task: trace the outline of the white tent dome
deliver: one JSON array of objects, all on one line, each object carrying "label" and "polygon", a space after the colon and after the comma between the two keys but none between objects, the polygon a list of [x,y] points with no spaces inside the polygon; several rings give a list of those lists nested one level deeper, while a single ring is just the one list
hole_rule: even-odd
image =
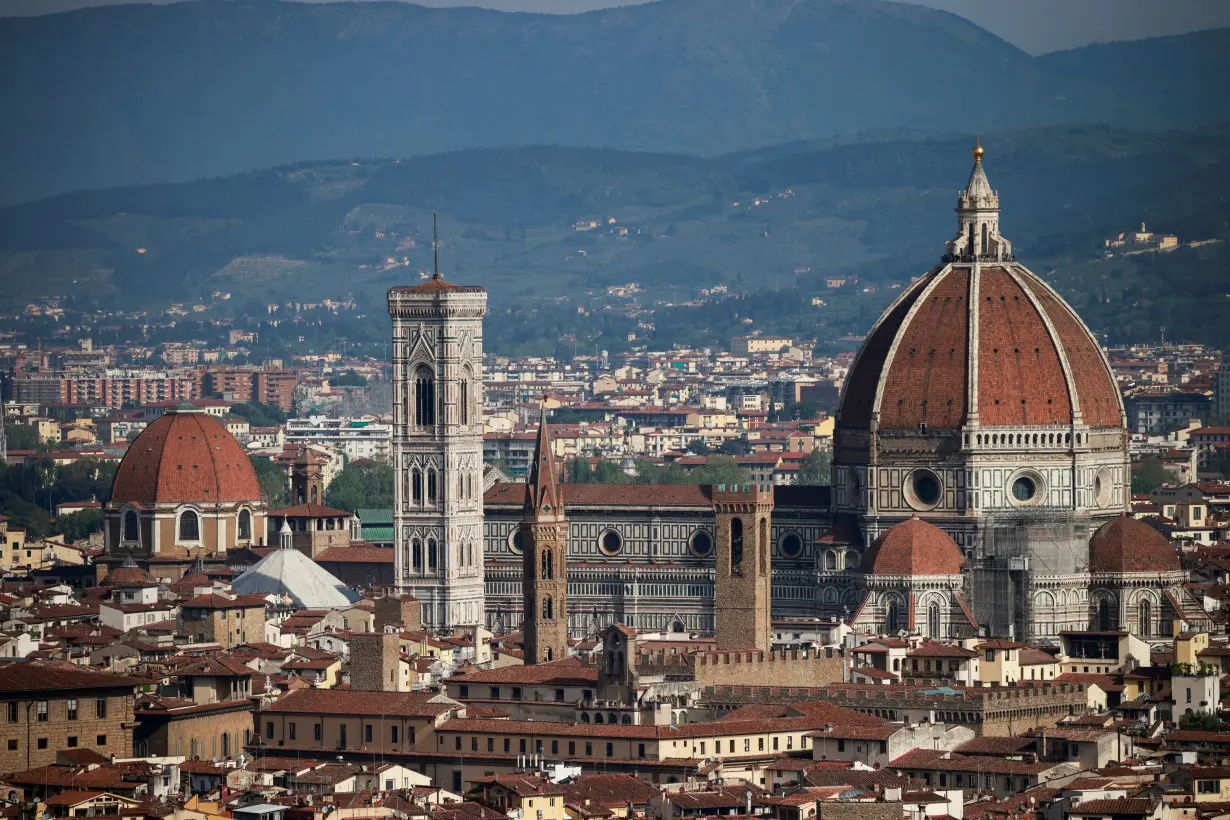
[{"label": "white tent dome", "polygon": [[310,558],[293,548],[281,548],[275,550],[232,582],[232,592],[241,595],[283,595],[289,597],[297,607],[308,609],[342,609],[359,600],[360,596]]}]

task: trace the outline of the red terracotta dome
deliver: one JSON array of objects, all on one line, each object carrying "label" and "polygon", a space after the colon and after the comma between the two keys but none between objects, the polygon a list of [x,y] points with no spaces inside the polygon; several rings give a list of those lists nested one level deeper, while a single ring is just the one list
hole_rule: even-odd
[{"label": "red terracotta dome", "polygon": [[1019,264],[1003,261],[985,265],[953,264],[941,266],[912,283],[882,317],[867,338],[848,377],[837,420],[843,428],[869,428],[875,418],[880,429],[958,429],[968,421],[973,402],[981,426],[1073,424],[1073,395],[1085,425],[1093,427],[1122,426],[1119,392],[1096,340],[1072,309],[1046,283]]},{"label": "red terracotta dome", "polygon": [[243,448],[215,417],[200,411],[172,410],[154,421],[132,442],[118,469],[112,488],[112,503],[150,505],[161,503],[192,503],[205,504],[239,502],[259,502],[262,497],[255,473]]},{"label": "red terracotta dome", "polygon": [[1090,571],[1097,573],[1155,573],[1179,571],[1181,567],[1177,551],[1161,533],[1147,524],[1124,514],[1100,526],[1090,541]]},{"label": "red terracotta dome", "polygon": [[925,521],[914,518],[894,525],[879,536],[865,555],[860,567],[860,573],[872,575],[896,575],[907,576],[930,575],[957,575],[961,573],[965,558],[955,541],[941,529]]}]

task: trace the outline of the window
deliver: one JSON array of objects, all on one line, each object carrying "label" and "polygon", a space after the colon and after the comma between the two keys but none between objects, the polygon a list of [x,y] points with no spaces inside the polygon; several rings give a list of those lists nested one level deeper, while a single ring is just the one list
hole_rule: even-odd
[{"label": "window", "polygon": [[435,504],[437,499],[437,472],[433,469],[428,469],[426,478],[427,492],[427,504]]},{"label": "window", "polygon": [[10,701],[7,706],[8,722],[13,723],[17,722],[19,717],[18,708],[18,704],[14,701]]},{"label": "window", "polygon": [[38,750],[44,750],[48,748],[48,739],[44,737],[45,738],[38,738],[36,744]]},{"label": "window", "polygon": [[469,694],[468,685],[461,685],[459,688],[459,697],[464,698],[468,698]]},{"label": "window", "polygon": [[476,736],[471,736],[471,751],[478,751],[478,740]]},{"label": "window", "polygon": [[242,540],[251,540],[252,522],[251,512],[245,509],[239,513],[237,529],[238,531],[238,538]]},{"label": "window", "polygon": [[136,511],[130,510],[124,514],[123,540],[131,542],[139,541],[139,521]]},{"label": "window", "polygon": [[575,741],[569,741],[568,749],[568,753],[570,757],[575,756]]},{"label": "window", "polygon": [[558,755],[559,751],[559,744],[557,740],[553,740],[551,744],[551,755]]},{"label": "window", "polygon": [[765,749],[765,739],[762,737],[758,739],[758,751],[763,752]]},{"label": "window", "polygon": [[288,735],[288,739],[295,740],[297,732],[296,731],[297,727],[295,722],[289,722],[287,728]]},{"label": "window", "polygon": [[494,752],[494,739],[488,736],[487,741],[487,752]]},{"label": "window", "polygon": [[197,541],[200,539],[199,518],[196,512],[191,510],[186,510],[181,515],[179,523],[179,540],[184,541]]},{"label": "window", "polygon": [[987,662],[994,662],[996,658],[994,650],[988,649],[985,653],[985,658]]},{"label": "window", "polygon": [[460,735],[455,737],[455,751],[462,751],[462,739]]},{"label": "window", "polygon": [[318,742],[322,740],[322,725],[318,723],[314,725],[314,740]]},{"label": "window", "polygon": [[45,700],[36,702],[36,718],[37,722],[48,722],[48,704]]},{"label": "window", "polygon": [[613,743],[608,742],[606,745],[606,755],[608,758],[614,755]]},{"label": "window", "polygon": [[437,542],[433,539],[429,539],[427,543],[428,566],[428,570],[433,572],[437,570],[438,564],[438,553]]},{"label": "window", "polygon": [[587,741],[585,745],[585,756],[593,756],[592,746],[592,742]]},{"label": "window", "polygon": [[18,751],[18,741],[14,739],[7,740],[7,751]]},{"label": "window", "polygon": [[66,701],[67,720],[78,720],[78,702],[76,698],[71,698]]},{"label": "window", "polygon": [[1197,782],[1197,792],[1200,794],[1218,794],[1220,790],[1219,785],[1220,781],[1216,780],[1202,780]]},{"label": "window", "polygon": [[458,794],[462,794],[463,785],[462,776],[463,778],[462,771],[453,771],[453,791]]},{"label": "window", "polygon": [[436,422],[436,408],[434,375],[430,369],[422,365],[415,373],[415,389],[414,422],[417,427],[434,426]]},{"label": "window", "polygon": [[364,733],[364,740],[367,744],[373,742],[374,730],[372,724],[365,724]]},{"label": "window", "polygon": [[107,702],[105,698],[97,698],[95,709],[97,718],[102,719],[107,717]]},{"label": "window", "polygon": [[68,736],[66,744],[68,748],[74,748],[78,746],[78,740],[77,736]]},{"label": "window", "polygon": [[565,690],[561,688],[557,688],[555,691],[555,701],[563,701],[565,698]]},{"label": "window", "polygon": [[512,697],[514,700],[518,700],[522,699],[522,691],[520,687],[513,687],[512,692]]},{"label": "window", "polygon": [[271,720],[266,723],[266,738],[271,740],[274,736],[274,724]]},{"label": "window", "polygon": [[411,473],[411,492],[412,500],[415,505],[421,505],[423,497],[423,493],[422,474],[418,468],[414,468]]},{"label": "window", "polygon": [[505,738],[503,742],[503,749],[504,753],[509,753],[511,749],[511,742],[509,738]]},{"label": "window", "polygon": [[845,739],[838,739],[837,744],[837,751],[840,753],[845,751]]},{"label": "window", "polygon": [[535,739],[535,755],[543,755],[543,741],[540,739]]},{"label": "window", "polygon": [[731,538],[730,571],[731,575],[739,575],[742,571],[743,549],[743,523],[741,518],[733,518],[730,524]]},{"label": "window", "polygon": [[459,400],[460,408],[460,424],[465,425],[470,425],[470,384],[467,373],[460,382],[460,395]]},{"label": "window", "polygon": [[396,745],[399,741],[399,727],[396,725],[392,725],[390,728],[390,742]]},{"label": "window", "polygon": [[[732,738],[728,743],[728,747],[729,753],[735,753],[735,742]],[[720,740],[719,743],[720,746]]]},{"label": "window", "polygon": [[499,687],[491,687],[490,691],[490,695],[491,699],[500,699],[500,691]]}]

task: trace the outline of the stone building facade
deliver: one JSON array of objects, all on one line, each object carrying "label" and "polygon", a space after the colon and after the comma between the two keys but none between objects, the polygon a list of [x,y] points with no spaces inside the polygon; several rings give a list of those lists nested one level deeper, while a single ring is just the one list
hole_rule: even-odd
[{"label": "stone building facade", "polygon": [[105,757],[132,757],[133,690],[144,682],[137,679],[82,668],[68,662],[52,661],[28,661],[0,663],[0,710],[4,711],[0,724],[0,769],[9,773],[54,764],[58,751],[77,748],[91,750]]},{"label": "stone building facade", "polygon": [[194,597],[183,604],[180,615],[179,631],[188,636],[189,643],[202,643],[217,642],[223,650],[228,650],[245,643],[263,642],[265,638],[266,602],[263,595],[241,595],[231,596],[212,593]]},{"label": "stone building facade", "polygon": [[422,600],[424,625],[436,630],[482,622],[485,604],[482,528],[483,516],[482,319],[486,311],[486,292],[481,288],[451,284],[438,274],[421,285],[390,288],[387,309],[392,320],[393,341],[395,509],[395,573],[398,589]]}]

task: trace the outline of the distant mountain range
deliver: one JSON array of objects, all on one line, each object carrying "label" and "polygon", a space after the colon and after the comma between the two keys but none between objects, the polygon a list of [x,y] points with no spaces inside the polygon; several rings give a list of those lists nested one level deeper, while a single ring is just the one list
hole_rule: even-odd
[{"label": "distant mountain range", "polygon": [[300,4],[257,0],[206,0],[161,6],[114,6],[40,17],[0,19],[0,205],[77,189],[192,179],[310,160],[356,157],[404,157],[485,146],[548,144],[709,155],[862,132],[927,129],[971,133],[1060,124],[1105,122],[1140,128],[1185,127],[1230,119],[1230,100],[1215,78],[1230,76],[1230,29],[1083,49],[1034,58],[959,17],[913,5],[866,0],[674,0],[566,16],[511,14],[471,8],[432,9],[401,3]]}]

